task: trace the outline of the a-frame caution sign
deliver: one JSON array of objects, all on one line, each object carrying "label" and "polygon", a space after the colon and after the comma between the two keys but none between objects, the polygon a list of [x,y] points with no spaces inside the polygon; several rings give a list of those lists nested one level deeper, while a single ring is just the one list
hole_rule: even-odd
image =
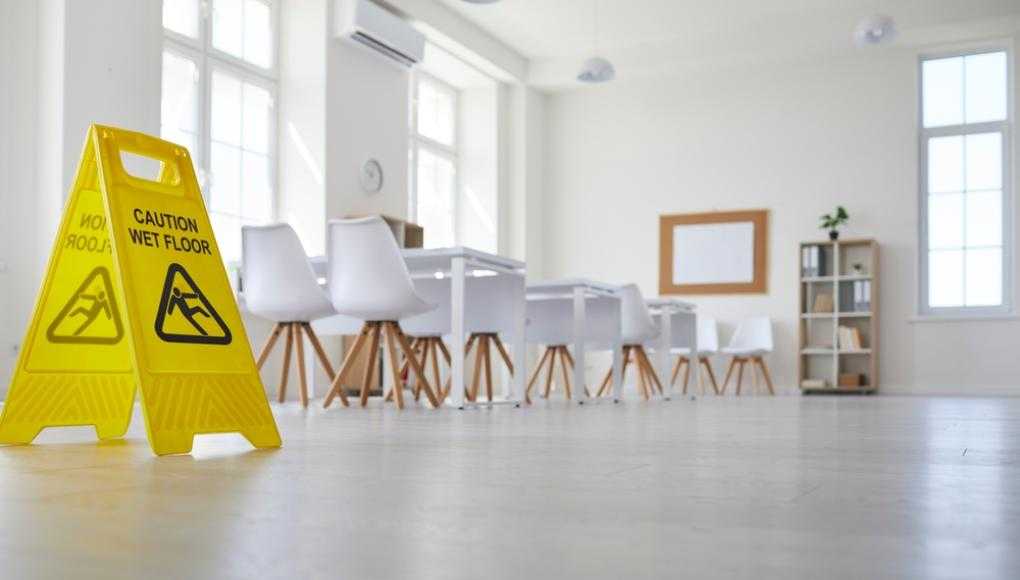
[{"label": "a-frame caution sign", "polygon": [[[189,155],[183,147],[142,134],[95,125],[89,133],[48,268],[0,418],[0,443],[29,443],[46,426],[94,425],[100,439],[122,436],[130,423],[136,385],[140,393],[150,444],[157,455],[189,452],[194,434],[239,432],[257,447],[278,447],[281,443],[212,231]],[[156,181],[136,177],[125,171],[121,159],[122,151],[160,160],[162,169]]]}]

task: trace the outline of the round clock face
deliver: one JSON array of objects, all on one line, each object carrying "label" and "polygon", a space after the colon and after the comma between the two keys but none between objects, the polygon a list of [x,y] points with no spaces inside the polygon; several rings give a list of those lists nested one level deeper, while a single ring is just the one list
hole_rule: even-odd
[{"label": "round clock face", "polygon": [[363,164],[360,177],[361,185],[364,191],[370,193],[374,193],[380,191],[383,183],[383,172],[380,163],[374,159],[370,159]]}]

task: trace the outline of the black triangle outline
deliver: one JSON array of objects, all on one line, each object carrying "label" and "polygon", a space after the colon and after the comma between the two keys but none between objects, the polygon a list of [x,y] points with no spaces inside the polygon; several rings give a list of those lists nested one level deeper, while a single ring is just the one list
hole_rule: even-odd
[{"label": "black triangle outline", "polygon": [[[97,266],[87,276],[71,296],[68,301],[51,323],[47,329],[46,335],[48,342],[59,343],[86,344],[116,344],[124,337],[123,327],[120,317],[120,312],[113,289],[108,269],[104,266]],[[116,330],[116,336],[112,337],[76,336],[65,336],[56,334],[56,329],[65,318],[81,293],[85,291],[96,277],[101,278],[110,301],[113,322]]]},{"label": "black triangle outline", "polygon": [[[223,345],[230,344],[232,340],[232,333],[218,313],[195,282],[182,265],[175,263],[171,263],[168,268],[154,326],[156,334],[164,341],[170,342]],[[210,315],[224,333],[223,337],[168,333],[163,330],[165,316],[173,286],[174,277],[178,272],[188,283]]]}]

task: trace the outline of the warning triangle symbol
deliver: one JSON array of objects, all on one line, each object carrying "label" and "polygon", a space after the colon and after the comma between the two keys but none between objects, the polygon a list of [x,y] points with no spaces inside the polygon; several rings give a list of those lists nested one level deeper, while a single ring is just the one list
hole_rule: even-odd
[{"label": "warning triangle symbol", "polygon": [[47,329],[47,340],[57,343],[115,344],[123,338],[123,328],[108,269],[100,265],[91,271],[71,296]]},{"label": "warning triangle symbol", "polygon": [[231,332],[218,313],[186,270],[180,264],[171,263],[168,268],[155,321],[155,332],[163,341],[170,342],[225,345],[230,343],[232,339]]}]

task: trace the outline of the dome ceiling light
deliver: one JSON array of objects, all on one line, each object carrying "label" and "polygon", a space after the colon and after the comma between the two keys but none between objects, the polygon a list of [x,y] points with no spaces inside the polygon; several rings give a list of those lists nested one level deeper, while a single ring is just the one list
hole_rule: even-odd
[{"label": "dome ceiling light", "polygon": [[[604,57],[594,56],[584,61],[582,67],[577,76],[578,81],[586,83],[601,83],[610,81],[615,78],[615,67]],[[596,0],[593,4],[593,27],[594,51],[597,55],[599,51],[598,32],[598,8],[599,2]]]},{"label": "dome ceiling light", "polygon": [[854,32],[854,40],[857,45],[862,47],[879,45],[891,43],[895,39],[897,32],[895,22],[892,17],[882,14],[875,14],[862,20],[857,26]]}]

